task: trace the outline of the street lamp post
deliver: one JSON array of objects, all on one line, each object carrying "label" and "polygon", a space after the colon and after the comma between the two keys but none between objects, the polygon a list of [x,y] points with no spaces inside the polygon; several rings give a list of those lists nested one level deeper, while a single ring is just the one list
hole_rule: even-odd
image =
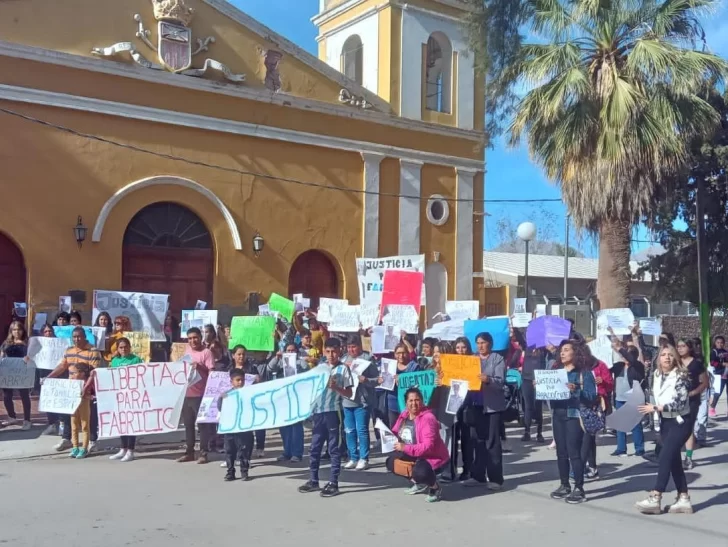
[{"label": "street lamp post", "polygon": [[529,311],[529,243],[536,238],[537,229],[534,223],[530,222],[524,222],[519,225],[517,229],[517,234],[519,238],[525,242],[525,269],[524,284],[526,296],[526,311]]}]

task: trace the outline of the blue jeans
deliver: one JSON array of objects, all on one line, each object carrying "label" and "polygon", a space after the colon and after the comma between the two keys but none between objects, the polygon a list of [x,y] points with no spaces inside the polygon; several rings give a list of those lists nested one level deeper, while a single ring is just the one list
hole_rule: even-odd
[{"label": "blue jeans", "polygon": [[[636,453],[644,453],[644,436],[641,421],[632,431],[632,437]],[[619,452],[627,452],[627,434],[623,432],[617,431],[617,445],[616,450]],[[621,401],[616,401],[616,409],[618,409],[625,404]]]},{"label": "blue jeans", "polygon": [[357,407],[353,408],[343,407],[344,419],[344,423],[347,447],[351,461],[369,460],[370,444],[369,428],[370,412],[369,407]]},{"label": "blue jeans", "polygon": [[292,457],[303,458],[304,442],[304,433],[303,422],[299,422],[288,426],[281,427],[279,431],[283,442],[283,456],[288,459]]}]

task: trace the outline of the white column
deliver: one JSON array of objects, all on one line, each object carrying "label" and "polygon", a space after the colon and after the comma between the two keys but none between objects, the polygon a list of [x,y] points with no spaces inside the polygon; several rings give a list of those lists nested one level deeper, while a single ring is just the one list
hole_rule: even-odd
[{"label": "white column", "polygon": [[364,189],[366,193],[364,194],[363,257],[372,258],[378,257],[379,217],[380,166],[384,156],[378,154],[362,153],[362,157],[364,162]]},{"label": "white column", "polygon": [[400,160],[400,196],[411,196],[399,198],[399,242],[398,249],[400,255],[412,255],[420,253],[420,219],[421,171],[423,162],[408,160]]},{"label": "white column", "polygon": [[469,201],[457,201],[456,240],[456,268],[455,295],[457,300],[473,300],[473,209],[473,188],[476,171],[457,168],[457,199]]}]

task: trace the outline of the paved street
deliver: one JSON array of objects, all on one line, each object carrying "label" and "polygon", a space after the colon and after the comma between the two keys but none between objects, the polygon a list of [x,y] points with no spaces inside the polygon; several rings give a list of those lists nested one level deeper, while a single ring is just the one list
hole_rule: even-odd
[{"label": "paved street", "polygon": [[[136,462],[124,464],[109,461],[103,454],[79,462],[60,455],[25,457],[6,448],[21,433],[6,429],[0,435],[0,478],[0,543],[19,547],[59,545],[116,547],[141,544],[159,546],[237,545],[246,542],[259,546],[330,545],[342,542],[355,547],[375,544],[474,545],[474,540],[519,545],[535,541],[544,547],[581,543],[594,547],[611,547],[627,542],[631,545],[727,545],[728,537],[725,515],[728,496],[728,421],[723,417],[710,428],[711,447],[695,451],[697,467],[688,474],[696,515],[641,516],[631,507],[653,483],[656,468],[640,458],[610,458],[614,438],[601,437],[599,452],[601,480],[587,485],[588,502],[578,507],[549,499],[548,492],[557,485],[555,455],[543,445],[519,443],[516,429],[508,431],[514,453],[506,456],[507,489],[499,494],[448,485],[442,503],[427,505],[422,497],[403,496],[404,482],[385,473],[381,456],[374,459],[371,471],[342,471],[342,496],[332,500],[298,493],[295,488],[306,479],[306,466],[275,464],[281,446],[277,435],[270,434],[265,460],[255,460],[251,482],[225,483],[218,462],[204,466],[172,462],[179,453],[177,443],[148,447]],[[35,428],[23,444],[45,455],[55,438],[37,437]]]}]

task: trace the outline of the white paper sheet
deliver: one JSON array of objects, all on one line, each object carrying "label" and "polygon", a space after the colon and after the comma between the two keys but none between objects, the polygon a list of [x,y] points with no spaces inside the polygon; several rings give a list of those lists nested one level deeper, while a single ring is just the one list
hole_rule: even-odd
[{"label": "white paper sheet", "polygon": [[635,381],[631,390],[627,392],[627,399],[623,405],[606,417],[606,424],[608,428],[627,433],[631,432],[641,421],[643,417],[636,408],[641,405],[645,405],[645,395],[638,382]]},{"label": "white paper sheet", "polygon": [[392,452],[396,449],[394,445],[398,442],[396,435],[378,418],[375,423],[374,427],[380,431],[381,447],[381,451],[383,454]]}]

